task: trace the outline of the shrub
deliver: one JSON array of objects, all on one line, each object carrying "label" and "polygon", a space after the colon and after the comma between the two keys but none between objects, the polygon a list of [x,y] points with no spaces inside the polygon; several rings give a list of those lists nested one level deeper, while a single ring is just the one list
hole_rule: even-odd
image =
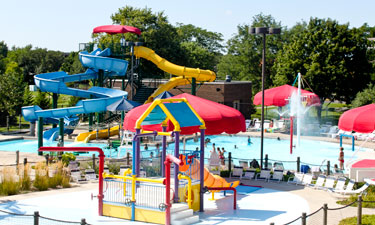
[{"label": "shrub", "polygon": [[62,156],[62,161],[64,165],[64,166],[68,166],[70,161],[72,161],[76,160],[76,155],[75,157],[73,153],[64,153]]},{"label": "shrub", "polygon": [[3,170],[3,179],[0,185],[0,194],[8,196],[9,195],[14,195],[19,193],[21,187],[19,182],[15,181],[16,172],[14,168],[10,167],[5,167]]},{"label": "shrub", "polygon": [[223,177],[229,177],[230,173],[230,171],[228,170],[222,170],[224,171],[220,171],[220,176]]},{"label": "shrub", "polygon": [[36,190],[43,191],[48,190],[49,186],[49,180],[47,176],[46,175],[42,175],[36,174],[35,179],[33,183],[33,186],[38,189]]},{"label": "shrub", "polygon": [[120,171],[120,165],[115,163],[111,163],[113,164],[108,164],[108,166],[109,172],[117,175]]},{"label": "shrub", "polygon": [[27,165],[23,166],[23,165],[18,167],[19,171],[21,171],[23,172],[21,177],[20,180],[21,190],[26,191],[30,190],[32,185],[31,179],[29,175],[30,171],[30,167],[28,163]]}]

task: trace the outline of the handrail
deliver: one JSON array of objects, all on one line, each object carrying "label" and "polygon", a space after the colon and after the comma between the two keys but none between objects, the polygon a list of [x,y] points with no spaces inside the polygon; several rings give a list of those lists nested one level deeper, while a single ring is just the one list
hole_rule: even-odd
[{"label": "handrail", "polygon": [[178,178],[179,180],[184,179],[188,180],[188,191],[187,202],[190,209],[192,208],[192,182],[190,177],[185,175],[179,174],[178,173]]},{"label": "handrail", "polygon": [[114,175],[108,174],[104,172],[103,174],[103,178],[108,178],[106,177],[112,178],[116,178],[126,180],[132,180],[144,182],[156,183],[163,184],[164,180],[164,178],[162,179],[154,179],[139,177],[124,176],[118,175]]},{"label": "handrail", "polygon": [[231,187],[207,187],[208,190],[214,191],[218,190],[222,190],[227,191],[225,190],[230,190],[234,192],[234,201],[233,208],[235,211],[237,207],[236,206],[237,192],[235,188]]}]

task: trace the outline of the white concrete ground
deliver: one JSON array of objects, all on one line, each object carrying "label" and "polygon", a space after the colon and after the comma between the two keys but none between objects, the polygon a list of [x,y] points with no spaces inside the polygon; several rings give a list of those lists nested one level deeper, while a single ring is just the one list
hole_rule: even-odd
[{"label": "white concrete ground", "polygon": [[[269,224],[270,222],[285,223],[290,221],[300,216],[302,212],[309,212],[309,207],[307,202],[299,196],[291,193],[264,188],[246,195],[238,195],[237,210],[233,210],[233,197],[229,194],[225,197],[218,193],[216,195],[217,201],[209,201],[210,194],[205,194],[205,212],[200,214],[201,219],[200,224]],[[98,216],[98,199],[91,200],[91,194],[97,195],[97,188],[93,189],[82,191],[74,191],[61,193],[6,202],[0,205],[0,209],[15,213],[26,214],[32,214],[38,210],[41,216],[57,219],[75,221],[79,222],[84,217],[89,224],[143,224],[138,222],[131,223],[130,221],[113,218]],[[9,216],[5,218],[0,215],[0,224],[15,224],[11,221],[16,221],[16,217]]]}]

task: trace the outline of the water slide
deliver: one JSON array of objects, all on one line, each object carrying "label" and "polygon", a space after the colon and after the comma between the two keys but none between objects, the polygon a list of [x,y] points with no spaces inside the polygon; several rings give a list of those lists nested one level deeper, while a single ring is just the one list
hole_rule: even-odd
[{"label": "water slide", "polygon": [[143,58],[148,60],[155,64],[158,68],[166,72],[178,76],[171,78],[166,84],[161,84],[149,98],[146,103],[150,102],[158,95],[165,91],[167,91],[177,86],[191,84],[192,78],[195,78],[197,82],[211,82],[216,79],[216,75],[213,71],[207,70],[202,70],[198,68],[190,68],[174,64],[168,61],[156,54],[153,50],[146,47],[140,46],[134,46],[134,55],[138,58]]},{"label": "water slide", "polygon": [[[91,140],[97,139],[96,138],[98,133],[98,138],[107,138],[108,136],[108,129],[103,129],[98,131],[94,131],[81,133],[76,137],[75,142],[82,142],[87,143]],[[111,128],[110,129],[109,136],[119,135],[119,126],[115,126]]]},{"label": "water slide", "polygon": [[[79,120],[79,117],[73,115],[70,117],[64,117],[64,134],[68,134],[68,135],[73,133],[74,129],[78,124]],[[43,134],[43,138],[49,141],[53,141],[57,139],[59,135],[60,131],[60,128],[58,127],[47,130]],[[48,118],[48,121],[46,121],[47,123],[58,124],[59,122],[60,121],[56,118]]]},{"label": "water slide", "polygon": [[[75,82],[93,79],[98,79],[98,69],[106,71],[108,76],[125,76],[128,64],[128,61],[113,58],[109,58],[110,54],[110,49],[106,49],[102,51],[99,48],[90,53],[86,52],[80,52],[79,55],[80,60],[83,66],[90,68],[84,73],[80,74],[70,75],[63,71],[35,75],[34,78],[36,86],[42,91],[75,96],[89,99],[85,100],[81,100],[73,107],[42,110],[38,105],[22,107],[22,114],[25,120],[30,122],[34,122],[38,120],[38,117],[43,117],[45,121],[50,121],[57,120],[60,118],[70,117],[77,114],[85,114],[106,111],[107,106],[127,96],[127,92],[119,90],[93,86],[87,90],[78,89],[69,87],[64,83]],[[54,135],[56,135],[54,131],[48,131],[44,138],[50,139]]]},{"label": "water slide", "polygon": [[[233,187],[233,188],[237,187],[240,183],[240,181],[236,181],[229,183],[223,178],[218,175],[215,175],[210,172],[207,168],[204,168],[204,186],[217,188],[218,187]],[[184,167],[180,167],[180,171],[185,172],[185,173],[193,179],[199,180],[200,178],[200,173],[199,175],[200,169],[200,162],[196,159],[194,159],[194,161],[189,167]],[[192,168],[185,171],[183,170],[188,168]]]}]

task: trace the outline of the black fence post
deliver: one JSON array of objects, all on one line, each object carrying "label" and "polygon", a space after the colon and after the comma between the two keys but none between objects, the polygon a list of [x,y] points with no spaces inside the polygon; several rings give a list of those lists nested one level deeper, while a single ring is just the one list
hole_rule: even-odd
[{"label": "black fence post", "polygon": [[307,217],[306,213],[302,213],[301,221],[301,225],[306,225],[306,221]]},{"label": "black fence post", "polygon": [[92,168],[95,172],[96,163],[96,159],[95,154],[92,154]]},{"label": "black fence post", "polygon": [[328,210],[328,206],[329,205],[325,204],[323,206],[323,225],[327,225],[327,221],[328,215],[327,216]]},{"label": "black fence post", "polygon": [[327,164],[327,176],[331,175],[330,174],[330,162],[328,159]]},{"label": "black fence post", "polygon": [[40,212],[36,211],[34,213],[34,225],[39,225],[39,213]]},{"label": "black fence post", "polygon": [[297,160],[297,172],[300,172],[300,158],[298,155]]},{"label": "black fence post", "polygon": [[265,154],[265,168],[267,171],[268,167],[268,154]]},{"label": "black fence post", "polygon": [[27,163],[27,158],[24,158],[24,160],[23,164],[26,165]]},{"label": "black fence post", "polygon": [[230,151],[228,154],[228,168],[230,174],[231,172],[232,162],[232,158],[231,153]]},{"label": "black fence post", "polygon": [[357,216],[357,225],[361,225],[362,223],[362,195],[359,195],[358,197],[358,201]]},{"label": "black fence post", "polygon": [[7,132],[11,131],[10,130],[10,120],[9,116],[6,116],[6,120]]},{"label": "black fence post", "polygon": [[130,152],[127,152],[126,159],[128,167],[130,164]]},{"label": "black fence post", "polygon": [[81,225],[86,225],[87,224],[85,218],[82,218],[81,221]]}]

